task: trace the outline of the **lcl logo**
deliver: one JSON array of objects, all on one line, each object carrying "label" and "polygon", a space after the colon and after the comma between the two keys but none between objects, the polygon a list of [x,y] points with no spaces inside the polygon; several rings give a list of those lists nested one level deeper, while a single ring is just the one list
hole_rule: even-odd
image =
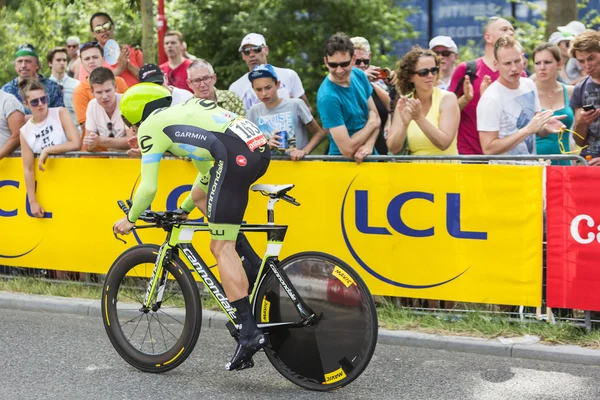
[{"label": "lcl logo", "polygon": [[[575,217],[572,221],[570,225],[570,233],[575,241],[581,244],[591,244],[595,238],[597,242],[600,243],[600,225],[596,226],[596,222],[594,220],[590,215],[582,214]],[[585,222],[588,227],[592,228],[596,227],[599,233],[588,232],[585,238],[581,236],[579,228],[582,222]]]}]

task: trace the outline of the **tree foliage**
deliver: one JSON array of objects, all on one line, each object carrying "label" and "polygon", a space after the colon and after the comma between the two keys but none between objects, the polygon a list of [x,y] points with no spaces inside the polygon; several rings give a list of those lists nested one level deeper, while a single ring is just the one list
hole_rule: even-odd
[{"label": "tree foliage", "polygon": [[[224,88],[248,70],[237,50],[241,40],[247,33],[256,32],[264,35],[270,50],[268,61],[275,65],[293,68],[301,76],[307,94],[313,99],[326,71],[322,60],[324,41],[335,32],[343,31],[352,36],[363,36],[370,41],[375,65],[393,66],[395,59],[386,54],[392,49],[392,43],[414,36],[410,25],[405,20],[409,12],[393,0],[171,0],[165,2],[168,27],[183,32],[190,53],[211,61],[218,75],[217,87]],[[107,11],[117,24],[116,38],[121,43],[140,44],[142,36],[139,0],[106,0],[102,5],[86,0],[20,0],[17,8],[10,5],[16,0],[8,0],[7,7],[0,11],[0,15],[4,28],[0,33],[0,83],[14,78],[13,55],[18,44],[32,43],[42,55],[53,46],[64,45],[67,36],[78,35],[83,42],[93,39],[88,25],[90,16],[96,11]],[[48,69],[42,60],[46,74]]]}]

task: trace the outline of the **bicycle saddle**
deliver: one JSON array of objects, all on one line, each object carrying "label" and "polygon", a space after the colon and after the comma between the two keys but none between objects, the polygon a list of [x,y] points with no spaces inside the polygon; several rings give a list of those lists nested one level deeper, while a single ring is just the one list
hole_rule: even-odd
[{"label": "bicycle saddle", "polygon": [[257,184],[249,188],[253,191],[259,192],[265,196],[280,197],[286,193],[290,190],[296,185],[292,184],[278,185],[267,184]]}]

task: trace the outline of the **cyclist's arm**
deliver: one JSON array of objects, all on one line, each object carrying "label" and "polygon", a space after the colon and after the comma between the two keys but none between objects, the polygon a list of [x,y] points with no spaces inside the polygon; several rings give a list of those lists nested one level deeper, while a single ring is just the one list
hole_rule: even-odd
[{"label": "cyclist's arm", "polygon": [[[167,151],[172,143],[165,135],[155,138],[148,135],[144,132],[140,131],[138,135],[138,142],[142,150],[147,149],[145,153],[142,153],[141,166],[141,181],[134,197],[132,205],[128,215],[129,222],[135,222],[139,217],[151,204],[156,194],[158,187],[158,178],[160,162],[165,151]],[[141,137],[144,142],[143,145],[139,143]]]}]

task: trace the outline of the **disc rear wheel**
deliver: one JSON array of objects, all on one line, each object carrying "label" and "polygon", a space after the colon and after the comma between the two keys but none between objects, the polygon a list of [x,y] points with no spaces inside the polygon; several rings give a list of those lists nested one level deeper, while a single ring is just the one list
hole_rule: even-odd
[{"label": "disc rear wheel", "polygon": [[272,272],[265,275],[257,292],[254,307],[257,323],[264,324],[269,337],[269,345],[264,349],[268,359],[283,376],[299,386],[312,390],[327,391],[347,385],[359,376],[369,363],[376,345],[378,330],[377,316],[373,299],[368,289],[358,274],[343,261],[324,253],[308,252],[294,255],[282,261],[279,266],[286,274],[302,299],[316,315],[316,322],[310,326],[298,327],[268,325],[285,322],[300,322],[300,317],[293,303]]}]

